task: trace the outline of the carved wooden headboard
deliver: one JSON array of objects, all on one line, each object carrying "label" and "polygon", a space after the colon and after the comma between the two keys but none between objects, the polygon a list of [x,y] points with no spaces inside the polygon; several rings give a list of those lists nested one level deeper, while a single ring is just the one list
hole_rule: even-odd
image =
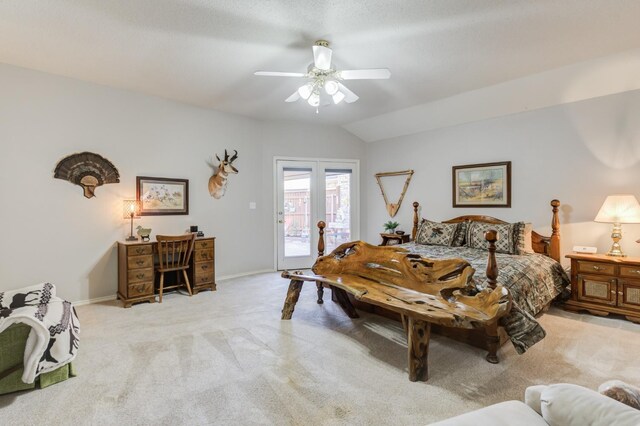
[{"label": "carved wooden headboard", "polygon": [[[560,204],[559,200],[555,199],[550,202],[552,209],[552,220],[551,222],[552,232],[551,236],[543,236],[532,230],[532,244],[533,250],[537,253],[543,254],[550,257],[559,262],[560,262],[560,224],[558,214]],[[443,221],[443,223],[456,223],[466,221],[476,221],[494,224],[504,224],[509,223],[502,220],[489,216],[479,215],[466,215]],[[419,207],[419,202],[413,202],[414,214],[412,236],[412,240],[415,240],[420,220],[418,211]]]}]

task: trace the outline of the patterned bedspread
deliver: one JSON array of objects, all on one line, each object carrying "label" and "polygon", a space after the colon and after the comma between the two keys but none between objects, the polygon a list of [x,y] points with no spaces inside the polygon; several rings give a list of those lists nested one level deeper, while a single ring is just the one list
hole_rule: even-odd
[{"label": "patterned bedspread", "polygon": [[[569,279],[560,264],[549,257],[539,254],[512,255],[495,253],[499,271],[497,282],[510,290],[513,301],[513,307],[510,313],[501,320],[501,325],[503,325],[518,353],[523,353],[533,345],[545,337],[546,333],[534,317],[551,301],[561,294],[566,293],[566,289],[569,284]],[[463,247],[455,247],[417,244],[412,242],[398,246],[425,257],[437,259],[448,258],[461,258],[469,262],[476,271],[474,277],[477,286],[481,288],[486,286],[486,270],[488,255],[486,250]]]}]

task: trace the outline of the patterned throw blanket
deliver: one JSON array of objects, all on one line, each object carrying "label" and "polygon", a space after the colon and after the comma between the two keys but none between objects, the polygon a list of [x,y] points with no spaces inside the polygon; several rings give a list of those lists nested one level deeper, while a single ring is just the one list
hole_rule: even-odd
[{"label": "patterned throw blanket", "polygon": [[0,333],[13,324],[23,323],[32,327],[27,339],[24,356],[24,369],[22,381],[26,383],[32,383],[39,374],[52,371],[72,361],[75,357],[78,349],[80,326],[75,310],[71,303],[56,297],[55,287],[49,282],[13,291],[0,292]]},{"label": "patterned throw blanket", "polygon": [[[567,287],[570,283],[566,273],[558,262],[546,256],[539,254],[514,255],[495,253],[499,271],[497,282],[508,289],[512,296],[513,304],[512,311],[500,320],[517,352],[521,354],[533,345],[544,338],[546,333],[542,327],[534,317],[547,305],[558,296],[568,296]],[[464,247],[454,247],[417,244],[413,242],[398,246],[425,257],[434,259],[455,258],[461,258],[469,262],[476,271],[474,278],[478,288],[486,287],[486,270],[488,255],[486,250]]]}]

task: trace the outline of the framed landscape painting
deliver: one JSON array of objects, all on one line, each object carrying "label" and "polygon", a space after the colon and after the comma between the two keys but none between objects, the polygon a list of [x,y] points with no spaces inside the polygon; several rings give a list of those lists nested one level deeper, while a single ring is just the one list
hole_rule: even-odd
[{"label": "framed landscape painting", "polygon": [[453,166],[452,170],[453,180],[453,207],[511,207],[511,161],[503,162],[477,164],[457,166]]},{"label": "framed landscape painting", "polygon": [[179,179],[148,177],[136,177],[136,197],[140,205],[140,215],[144,216],[159,215],[188,215],[189,183],[187,179]]}]

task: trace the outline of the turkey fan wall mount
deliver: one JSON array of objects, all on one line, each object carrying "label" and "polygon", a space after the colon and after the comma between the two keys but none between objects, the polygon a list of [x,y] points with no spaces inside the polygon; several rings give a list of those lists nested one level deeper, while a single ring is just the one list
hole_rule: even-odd
[{"label": "turkey fan wall mount", "polygon": [[358,100],[359,96],[347,88],[341,81],[348,80],[389,79],[391,74],[389,69],[384,68],[372,69],[336,70],[332,64],[332,51],[329,47],[329,42],[325,40],[317,40],[313,47],[314,62],[310,64],[306,73],[290,72],[256,71],[254,75],[261,76],[305,78],[310,80],[298,88],[285,102],[294,102],[302,98],[310,105],[316,108],[316,113],[320,112],[319,107],[343,102],[352,103]]},{"label": "turkey fan wall mount", "polygon": [[98,154],[87,152],[83,152],[70,155],[59,161],[54,172],[54,178],[65,180],[82,187],[85,198],[91,198],[95,196],[95,189],[104,184],[119,183],[119,172],[111,162]]}]

